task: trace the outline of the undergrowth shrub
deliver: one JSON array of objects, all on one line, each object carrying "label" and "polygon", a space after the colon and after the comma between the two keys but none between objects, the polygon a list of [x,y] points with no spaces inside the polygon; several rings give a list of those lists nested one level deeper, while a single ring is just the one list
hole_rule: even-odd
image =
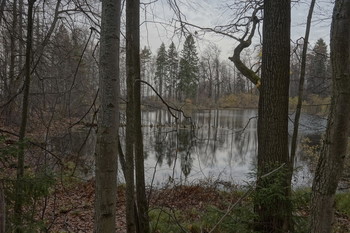
[{"label": "undergrowth shrub", "polygon": [[[0,178],[3,188],[3,192],[5,197],[6,215],[6,232],[14,232],[18,226],[16,227],[13,210],[17,195],[16,194],[16,186],[20,184],[21,190],[22,202],[23,206],[22,211],[23,232],[38,232],[45,229],[45,224],[44,220],[39,218],[36,214],[39,208],[42,208],[40,201],[45,197],[50,194],[51,188],[55,183],[54,173],[42,167],[34,167],[27,165],[25,168],[24,175],[20,179],[16,177],[17,163],[17,157],[20,145],[18,142],[11,140],[5,137],[0,137],[0,162],[2,165],[0,169]],[[28,143],[24,141],[24,148],[28,148]]]}]

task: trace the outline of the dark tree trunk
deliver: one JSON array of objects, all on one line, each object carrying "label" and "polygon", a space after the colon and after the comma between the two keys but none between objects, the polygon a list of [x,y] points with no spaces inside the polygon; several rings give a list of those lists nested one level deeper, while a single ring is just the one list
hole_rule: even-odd
[{"label": "dark tree trunk", "polygon": [[350,40],[350,0],[337,0],[334,7],[331,31],[331,55],[333,90],[331,113],[329,117],[326,134],[316,171],[312,189],[311,216],[311,233],[328,233],[332,232],[332,228],[334,221],[334,199],[339,180],[342,174],[344,165],[344,161],[349,152],[348,145],[348,138],[350,131]]},{"label": "dark tree trunk", "polygon": [[14,92],[14,84],[15,76],[16,58],[18,57],[17,44],[16,42],[18,41],[17,36],[18,15],[17,6],[17,0],[14,0],[12,4],[13,9],[12,10],[12,29],[11,27],[12,32],[10,34],[10,54],[9,75],[9,86],[7,96],[7,100],[10,101],[5,107],[5,119],[6,117],[5,123],[9,125],[12,124],[15,117],[14,112],[14,100],[11,101],[12,96],[13,98]]},{"label": "dark tree trunk", "polygon": [[[310,6],[307,19],[305,35],[303,43],[303,47],[301,60],[300,77],[298,91],[298,100],[296,108],[295,116],[294,120],[293,131],[291,146],[290,162],[289,181],[290,182],[289,186],[290,190],[289,189],[290,194],[292,193],[291,186],[293,176],[294,168],[295,157],[297,148],[297,143],[299,126],[299,122],[301,113],[303,97],[305,79],[306,67],[307,51],[310,31],[312,19],[313,12],[316,0],[312,0],[310,4]],[[293,229],[293,227],[292,222],[290,228]]]},{"label": "dark tree trunk", "polygon": [[[143,140],[141,124],[141,106],[140,57],[140,24],[139,20],[140,16],[140,0],[126,0],[126,22],[127,64],[128,93],[127,112],[127,131],[126,135],[127,178],[127,229],[129,233],[136,231],[140,233],[149,233],[148,206],[145,190],[144,165],[143,144]],[[134,179],[133,175],[134,169],[134,160],[135,162],[136,184],[136,196],[137,208],[133,208],[134,202]],[[134,213],[135,209],[138,213]]]},{"label": "dark tree trunk", "polygon": [[4,190],[5,192],[4,186],[2,181],[0,181],[0,233],[5,233],[6,231],[5,224],[6,226],[6,208],[5,195]]},{"label": "dark tree trunk", "polygon": [[260,90],[258,125],[258,172],[256,193],[255,200],[255,210],[258,216],[256,229],[261,232],[288,232],[291,214],[291,210],[289,196],[289,180],[288,169],[283,169],[271,175],[264,178],[259,178],[263,175],[270,172],[283,164],[286,164],[285,168],[289,166],[288,139],[288,101],[290,62],[290,0],[284,0],[276,1],[268,0],[264,0],[264,9],[263,41],[262,64],[262,74]]},{"label": "dark tree trunk", "polygon": [[308,15],[307,20],[305,35],[303,43],[303,47],[301,61],[300,76],[298,94],[298,99],[295,116],[294,123],[293,133],[291,147],[291,177],[294,169],[294,162],[297,146],[298,131],[299,125],[299,121],[301,113],[302,104],[304,89],[305,78],[306,68],[306,64],[307,52],[310,30],[311,26],[311,22],[313,11],[315,4],[316,0],[312,0],[310,6]]},{"label": "dark tree trunk", "polygon": [[96,186],[95,209],[95,219],[94,232],[99,233],[111,233],[116,231],[116,200],[118,148],[119,112],[119,106],[118,102],[119,96],[119,57],[120,35],[120,0],[103,0],[102,5],[102,11],[101,30],[99,79],[100,93],[100,102],[99,117],[95,158],[96,163],[95,168]]},{"label": "dark tree trunk", "polygon": [[16,232],[23,232],[23,218],[22,220],[23,202],[24,198],[23,193],[23,189],[24,165],[24,154],[25,156],[24,147],[24,140],[26,132],[26,128],[28,119],[29,95],[30,86],[31,78],[31,67],[32,43],[33,21],[33,10],[34,4],[37,0],[28,0],[28,14],[27,33],[26,50],[25,73],[24,87],[23,94],[22,107],[21,122],[19,136],[19,148],[18,152],[17,173],[17,178],[15,190],[14,216],[14,220],[16,225]]},{"label": "dark tree trunk", "polygon": [[[135,181],[134,172],[135,170],[134,165],[135,161],[134,150],[136,129],[134,124],[135,120],[134,105],[135,105],[134,96],[134,89],[135,81],[138,76],[138,72],[137,67],[134,67],[137,62],[139,54],[138,50],[139,46],[137,37],[139,36],[138,32],[139,24],[138,25],[139,20],[135,14],[135,8],[139,7],[136,0],[127,0],[126,3],[126,66],[127,88],[126,124],[126,154],[125,152],[126,160],[126,215],[127,233],[136,233],[136,225],[135,200]],[[138,46],[135,50],[134,46]]]}]

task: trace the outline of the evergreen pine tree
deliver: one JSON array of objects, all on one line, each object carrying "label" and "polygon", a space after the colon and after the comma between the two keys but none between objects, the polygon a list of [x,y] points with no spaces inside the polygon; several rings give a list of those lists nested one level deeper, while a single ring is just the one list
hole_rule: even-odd
[{"label": "evergreen pine tree", "polygon": [[160,95],[163,95],[163,87],[164,83],[167,73],[167,67],[166,69],[167,63],[167,54],[166,49],[164,44],[163,42],[158,50],[156,61],[156,68],[155,77],[155,81],[158,87],[158,91]]},{"label": "evergreen pine tree", "polygon": [[186,39],[181,54],[179,76],[179,83],[178,87],[181,92],[181,99],[188,98],[193,98],[195,97],[198,84],[198,77],[199,67],[198,65],[199,61],[197,53],[194,39],[192,35],[189,35]]},{"label": "evergreen pine tree", "polygon": [[309,71],[309,76],[307,88],[308,93],[311,94],[321,95],[324,96],[329,94],[329,86],[328,63],[328,55],[327,46],[325,42],[321,37],[316,43],[313,49],[311,56],[311,63]]},{"label": "evergreen pine tree", "polygon": [[[145,46],[144,47],[141,51],[140,56],[140,72],[141,79],[145,81],[150,82],[150,69],[149,67],[152,60],[152,53],[150,49]],[[143,85],[141,87],[141,95],[143,96],[147,96],[146,90],[147,92],[147,87]]]},{"label": "evergreen pine tree", "polygon": [[168,90],[168,94],[170,98],[176,98],[176,93],[178,74],[178,70],[179,66],[178,61],[178,54],[174,43],[172,42],[169,47],[167,53],[167,70],[166,85]]}]

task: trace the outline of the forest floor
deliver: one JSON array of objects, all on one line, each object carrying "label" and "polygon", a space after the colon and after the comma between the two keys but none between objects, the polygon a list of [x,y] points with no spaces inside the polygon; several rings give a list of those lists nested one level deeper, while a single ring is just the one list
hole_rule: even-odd
[{"label": "forest floor", "polygon": [[[149,216],[150,214],[152,232],[156,233],[185,232],[197,233],[204,232],[208,232],[212,229],[222,216],[226,214],[228,207],[237,201],[245,192],[233,189],[230,191],[221,191],[217,187],[200,184],[188,186],[179,186],[151,191]],[[95,190],[93,181],[81,183],[76,183],[65,187],[61,185],[57,186],[50,196],[46,201],[45,213],[43,214],[48,232],[74,232],[78,233],[89,232],[93,232],[93,224],[94,202]],[[250,229],[253,222],[252,204],[251,197],[244,198],[213,232],[252,232]],[[308,203],[310,194],[308,191],[297,192],[297,201],[295,214],[296,232],[307,232],[307,221],[309,213]],[[335,232],[342,233],[349,232],[350,226],[350,195],[345,196],[337,199],[344,203],[341,208],[337,208],[336,217]],[[125,211],[125,188],[123,185],[118,188],[117,205],[117,232],[126,232]]]}]

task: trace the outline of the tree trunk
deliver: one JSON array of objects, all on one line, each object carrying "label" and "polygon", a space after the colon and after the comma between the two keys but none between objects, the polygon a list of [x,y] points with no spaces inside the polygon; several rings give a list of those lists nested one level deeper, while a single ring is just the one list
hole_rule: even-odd
[{"label": "tree trunk", "polygon": [[6,231],[5,224],[6,226],[6,204],[5,199],[4,188],[3,181],[0,181],[0,233],[5,233]]},{"label": "tree trunk", "polygon": [[[148,203],[146,195],[145,186],[144,156],[143,145],[143,138],[141,120],[141,95],[140,97],[141,89],[140,65],[139,46],[140,43],[139,28],[140,21],[136,19],[140,19],[139,6],[139,0],[134,1],[133,13],[134,17],[133,26],[134,30],[133,31],[135,40],[130,43],[134,43],[132,47],[134,50],[133,54],[134,60],[133,69],[135,73],[134,92],[134,113],[135,145],[135,159],[136,181],[136,196],[138,212],[138,233],[149,233],[150,231],[149,225],[148,208]],[[160,83],[160,91],[162,94],[163,80],[163,76]]]},{"label": "tree trunk", "polygon": [[[19,57],[19,61],[18,65],[19,69],[21,69],[23,65],[23,55],[22,57],[24,50],[24,42],[22,38],[23,38],[23,33],[24,23],[23,16],[24,14],[23,9],[24,4],[23,0],[19,0],[19,10],[18,8],[19,14],[18,32],[19,43],[19,47],[18,45],[19,51],[18,50]],[[16,89],[17,85],[16,84],[15,91],[17,91]],[[18,71],[21,72],[21,71],[22,70]]]},{"label": "tree trunk", "polygon": [[[126,3],[126,66],[127,88],[127,95],[126,118],[126,154],[125,152],[126,160],[126,215],[127,233],[136,233],[135,202],[135,181],[134,172],[135,170],[134,165],[135,160],[134,158],[135,132],[134,99],[134,87],[137,74],[137,70],[134,66],[136,63],[135,59],[137,59],[138,55],[138,50],[136,51],[133,46],[139,46],[135,40],[137,40],[138,30],[139,24],[138,26],[139,19],[134,15],[135,11],[135,7],[139,8],[139,5],[135,6],[137,1],[133,0],[127,0]],[[134,27],[137,23],[137,28]]]},{"label": "tree trunk", "polygon": [[260,90],[258,121],[258,172],[255,202],[255,210],[258,215],[256,229],[260,232],[288,232],[291,213],[291,208],[289,196],[289,177],[287,169],[283,169],[270,176],[263,178],[259,178],[264,174],[270,172],[283,164],[287,167],[289,162],[288,143],[288,101],[290,61],[290,0],[282,0],[278,1],[266,0],[264,4],[263,44],[262,61],[262,74]]},{"label": "tree trunk", "polygon": [[[306,67],[307,51],[310,31],[311,25],[313,12],[316,0],[311,0],[307,19],[305,35],[303,43],[303,47],[301,60],[300,77],[298,91],[298,100],[296,108],[295,116],[294,120],[293,131],[291,146],[290,162],[289,181],[290,182],[289,186],[290,190],[289,191],[291,196],[292,190],[292,186],[291,188],[292,183],[292,179],[294,170],[294,166],[295,158],[297,147],[298,132],[299,128],[299,123],[301,112],[304,89]],[[292,222],[290,228],[293,229]]]},{"label": "tree trunk", "polygon": [[14,100],[11,101],[10,100],[13,96],[14,92],[13,88],[14,84],[15,76],[16,57],[18,57],[17,51],[16,46],[17,48],[17,44],[16,41],[18,40],[16,34],[17,36],[17,26],[18,22],[17,11],[17,0],[14,0],[12,4],[13,9],[12,10],[12,29],[11,27],[12,32],[10,34],[10,54],[9,75],[9,86],[7,96],[7,100],[10,101],[7,105],[5,107],[5,119],[6,117],[5,123],[9,125],[13,124],[14,117],[15,117],[13,113],[15,104],[14,105]]},{"label": "tree trunk", "polygon": [[24,198],[23,193],[24,161],[24,140],[25,136],[28,117],[29,99],[29,94],[31,78],[31,66],[32,44],[33,20],[33,10],[34,4],[37,0],[28,0],[28,14],[27,33],[26,50],[25,73],[24,87],[23,94],[22,107],[21,122],[19,136],[19,146],[17,166],[17,178],[15,190],[14,217],[15,225],[16,227],[15,232],[24,232],[23,225],[22,213],[23,203]]},{"label": "tree trunk", "polygon": [[100,104],[97,140],[95,156],[96,162],[95,172],[96,180],[95,224],[94,229],[96,233],[111,233],[116,231],[116,197],[117,175],[118,138],[119,122],[119,106],[118,102],[119,94],[119,56],[120,34],[120,0],[102,0],[102,7],[101,33],[100,52],[100,69],[99,73],[100,99]]},{"label": "tree trunk", "polygon": [[348,147],[348,136],[350,132],[350,42],[348,38],[350,37],[350,0],[337,0],[334,7],[331,31],[331,55],[333,90],[331,113],[329,117],[325,138],[316,171],[312,189],[311,216],[311,233],[331,233],[334,221],[334,199],[338,183],[343,171],[344,161],[349,152]]},{"label": "tree trunk", "polygon": [[290,162],[291,168],[291,179],[293,174],[294,166],[294,162],[297,146],[298,131],[299,125],[299,121],[301,113],[302,104],[304,89],[305,78],[306,68],[306,64],[307,52],[310,30],[311,26],[311,22],[313,11],[315,4],[316,0],[312,0],[310,4],[309,12],[308,14],[306,28],[305,35],[303,43],[303,47],[301,61],[300,76],[298,94],[298,99],[295,116],[294,123],[293,133],[291,147],[291,157],[290,155],[291,164]]},{"label": "tree trunk", "polygon": [[[127,133],[126,137],[127,151],[127,189],[127,229],[129,233],[134,232],[136,223],[136,232],[141,233],[149,233],[148,206],[145,190],[144,165],[143,144],[143,140],[141,124],[141,105],[140,58],[140,21],[139,23],[140,14],[139,10],[140,4],[140,0],[126,0],[126,22],[127,64],[128,93],[127,112]],[[134,169],[133,163],[135,160],[136,184],[136,196],[137,208],[133,208],[134,202],[134,179],[133,175]]]}]

